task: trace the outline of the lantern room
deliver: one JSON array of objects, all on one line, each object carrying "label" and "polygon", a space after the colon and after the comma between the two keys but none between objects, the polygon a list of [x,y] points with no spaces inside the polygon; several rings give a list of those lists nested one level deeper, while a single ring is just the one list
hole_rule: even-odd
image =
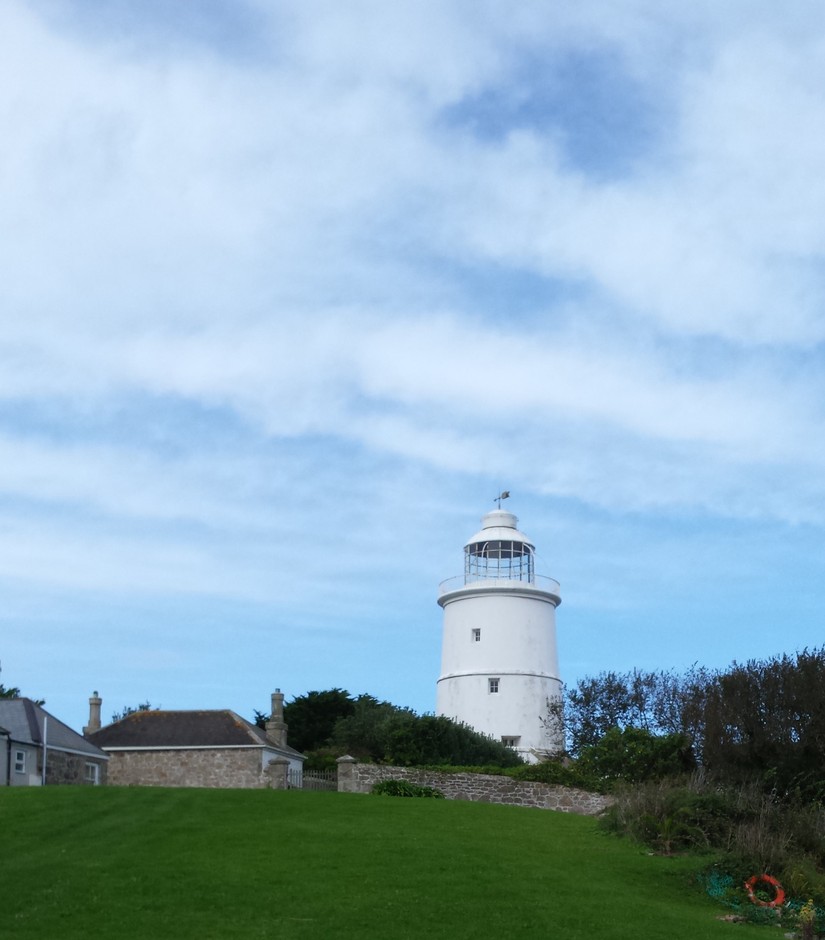
[{"label": "lantern room", "polygon": [[514,514],[498,509],[486,514],[482,520],[482,529],[465,544],[464,579],[465,584],[486,580],[501,580],[525,582],[531,584],[535,583],[535,547],[524,534],[517,529],[517,518]]}]

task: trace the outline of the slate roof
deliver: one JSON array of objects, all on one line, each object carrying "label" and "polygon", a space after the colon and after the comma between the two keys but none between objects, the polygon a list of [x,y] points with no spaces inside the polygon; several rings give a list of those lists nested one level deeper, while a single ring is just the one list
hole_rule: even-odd
[{"label": "slate roof", "polygon": [[274,744],[268,740],[264,731],[232,711],[228,710],[189,710],[185,711],[157,710],[138,711],[89,735],[88,739],[104,749],[253,746],[264,747],[299,758],[305,757],[293,748]]},{"label": "slate roof", "polygon": [[108,759],[107,755],[95,745],[45,710],[42,706],[27,698],[0,699],[0,724],[8,733],[11,740],[19,744],[43,746],[44,720],[48,718],[46,725],[46,744],[49,749],[78,752],[100,759]]}]

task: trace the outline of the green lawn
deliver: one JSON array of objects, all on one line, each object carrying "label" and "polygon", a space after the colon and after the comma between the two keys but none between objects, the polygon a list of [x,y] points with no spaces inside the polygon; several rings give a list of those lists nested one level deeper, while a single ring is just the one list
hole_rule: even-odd
[{"label": "green lawn", "polygon": [[652,857],[636,845],[599,832],[591,819],[538,810],[460,802],[304,792],[89,788],[4,789],[1,793],[0,936],[44,940],[88,937],[151,940],[202,938],[473,938],[494,937],[639,940],[770,939],[775,931],[718,921],[721,910],[692,885],[689,875],[696,860]]}]

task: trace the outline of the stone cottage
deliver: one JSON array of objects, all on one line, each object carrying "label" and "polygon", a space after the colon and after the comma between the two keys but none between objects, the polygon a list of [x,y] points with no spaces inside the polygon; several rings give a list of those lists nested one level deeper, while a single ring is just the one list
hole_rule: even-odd
[{"label": "stone cottage", "polygon": [[148,710],[135,712],[105,727],[100,726],[100,699],[96,692],[90,700],[90,720],[84,731],[88,740],[103,750],[109,757],[108,782],[113,785],[192,787],[255,788],[270,786],[271,778],[267,767],[272,761],[287,762],[290,781],[300,787],[305,756],[286,744],[287,726],[283,720],[283,695],[278,689],[272,696],[272,716],[264,731],[231,710]]},{"label": "stone cottage", "polygon": [[38,786],[44,784],[73,784],[96,785],[106,783],[108,757],[102,750],[45,710],[42,706],[27,698],[0,699],[0,785],[21,786]]}]

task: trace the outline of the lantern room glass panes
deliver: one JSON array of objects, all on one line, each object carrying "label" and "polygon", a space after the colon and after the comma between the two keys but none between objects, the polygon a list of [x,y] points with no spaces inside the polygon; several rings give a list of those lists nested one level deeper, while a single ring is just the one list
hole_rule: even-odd
[{"label": "lantern room glass panes", "polygon": [[522,541],[491,540],[490,541],[471,543],[465,547],[465,583],[488,579],[499,579],[534,582],[534,551],[532,546]]}]

